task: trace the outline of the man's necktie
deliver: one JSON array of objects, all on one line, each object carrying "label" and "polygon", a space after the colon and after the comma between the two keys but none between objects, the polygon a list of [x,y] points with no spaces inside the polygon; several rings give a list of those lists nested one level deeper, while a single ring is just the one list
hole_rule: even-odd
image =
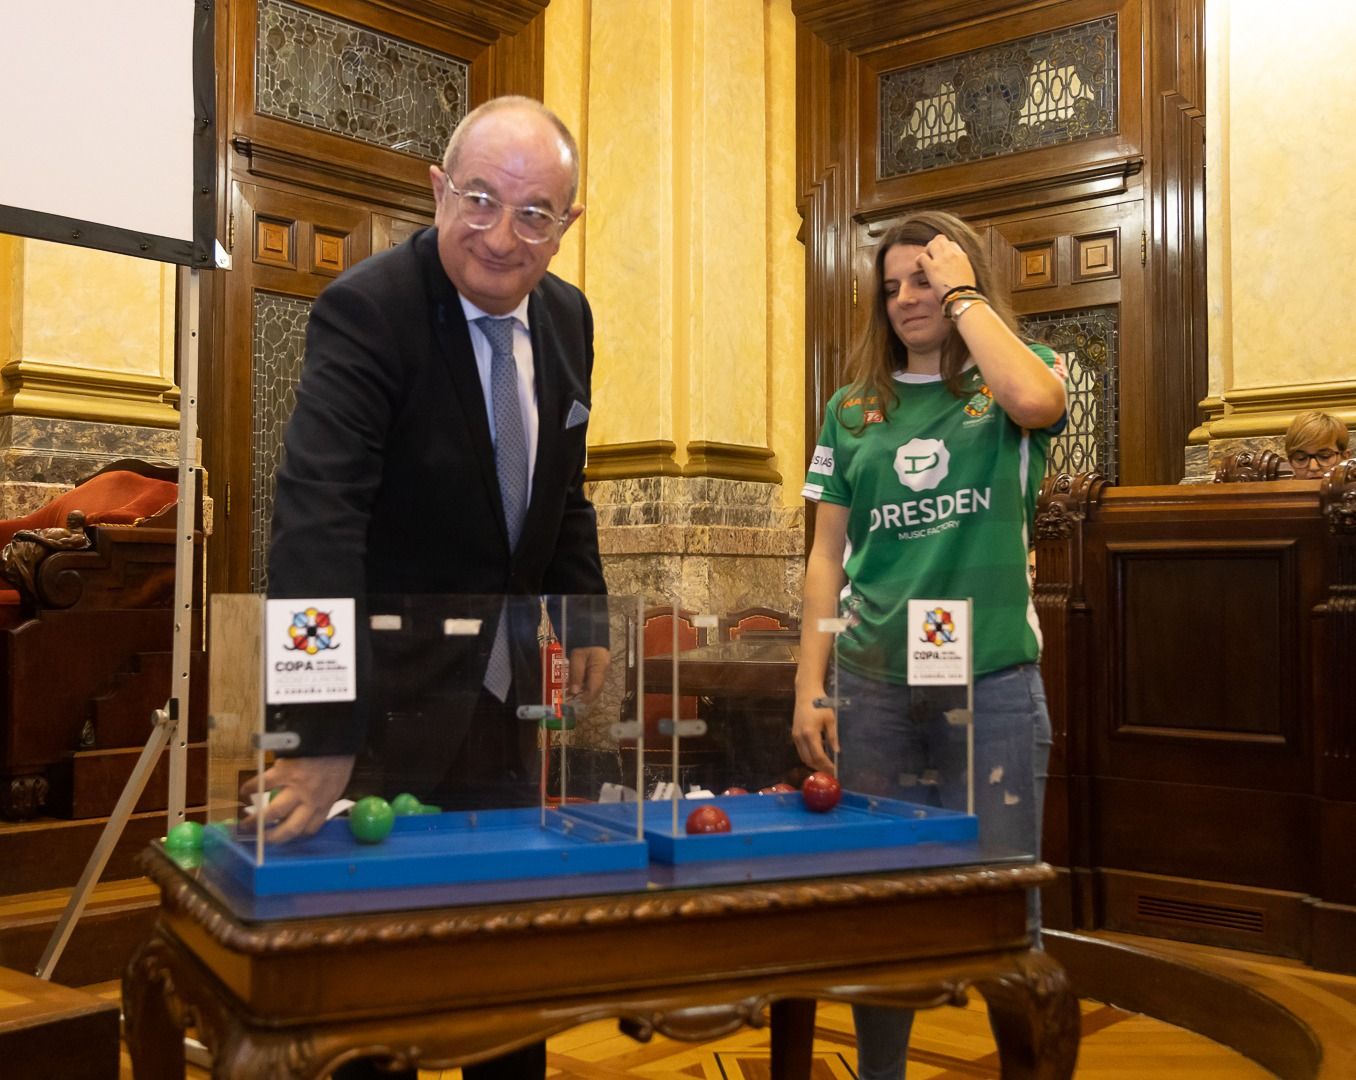
[{"label": "man's necktie", "polygon": [[[514,319],[485,316],[477,319],[477,324],[491,345],[492,355],[491,396],[495,434],[495,457],[499,485],[511,550],[515,548],[521,533],[528,497],[528,472],[527,443],[519,401],[517,370],[513,349]],[[507,607],[500,612],[499,624],[483,684],[501,701],[506,700],[511,682],[511,667],[508,644]]]}]

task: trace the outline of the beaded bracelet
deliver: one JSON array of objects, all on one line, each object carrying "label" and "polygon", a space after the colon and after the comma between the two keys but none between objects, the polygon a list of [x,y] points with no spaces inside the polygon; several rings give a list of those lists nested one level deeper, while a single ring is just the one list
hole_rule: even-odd
[{"label": "beaded bracelet", "polygon": [[972,284],[966,284],[953,287],[945,292],[940,301],[943,306],[957,293],[971,291],[977,291],[976,285]]},{"label": "beaded bracelet", "polygon": [[[965,301],[988,303],[987,298],[976,289],[970,288],[955,293],[944,303],[943,308],[945,318],[952,319],[958,316],[961,312],[956,310],[957,305]],[[964,306],[968,307],[969,303]]]}]

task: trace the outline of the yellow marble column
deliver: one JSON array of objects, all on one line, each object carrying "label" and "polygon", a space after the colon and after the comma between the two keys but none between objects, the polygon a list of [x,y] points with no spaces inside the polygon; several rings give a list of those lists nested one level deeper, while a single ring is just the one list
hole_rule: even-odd
[{"label": "yellow marble column", "polygon": [[8,305],[0,310],[8,329],[0,359],[3,390],[0,394],[0,413],[176,427],[178,415],[166,398],[174,389],[174,351],[175,271],[164,264],[76,247],[8,236],[0,238],[0,272],[6,276]]},{"label": "yellow marble column", "polygon": [[178,415],[174,405],[175,270],[161,263],[0,234],[0,463],[0,518],[20,517],[112,460],[123,457],[169,462],[176,457]]},{"label": "yellow marble column", "polygon": [[1279,22],[1260,0],[1211,0],[1207,7],[1207,204],[1210,397],[1205,402],[1208,421],[1192,435],[1192,443],[1207,445],[1211,462],[1236,449],[1273,446],[1296,412],[1323,408],[1356,427],[1356,355],[1350,346],[1350,302],[1356,278],[1356,211],[1352,211],[1356,150],[1342,134],[1356,126],[1356,101],[1350,93],[1349,57],[1356,46],[1356,20],[1336,16],[1325,0],[1297,0]]},{"label": "yellow marble column", "polygon": [[592,444],[601,475],[691,475],[778,482],[783,466],[798,493],[803,454],[802,413],[803,267],[794,194],[794,21],[788,0],[653,0],[559,0],[548,9],[546,99],[580,136],[585,158],[584,217],[556,260],[561,273],[584,286],[596,311],[599,335]]},{"label": "yellow marble column", "polygon": [[544,99],[579,136],[584,159],[584,217],[564,242],[553,268],[586,290],[596,315],[596,355],[588,470],[612,589],[726,611],[757,604],[790,609],[797,603],[803,546],[804,260],[795,188],[795,20],[787,0],[555,0],[546,14]]}]

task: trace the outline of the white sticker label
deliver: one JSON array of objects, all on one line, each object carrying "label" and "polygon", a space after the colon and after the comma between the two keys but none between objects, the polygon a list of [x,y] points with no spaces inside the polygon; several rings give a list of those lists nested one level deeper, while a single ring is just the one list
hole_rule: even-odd
[{"label": "white sticker label", "polygon": [[474,636],[479,634],[483,620],[470,618],[448,618],[444,620],[443,631],[445,636]]},{"label": "white sticker label", "polygon": [[933,600],[911,599],[908,604],[908,685],[967,685],[970,679],[971,621],[971,602],[967,599]]},{"label": "white sticker label", "polygon": [[375,631],[401,631],[403,623],[402,616],[398,614],[372,614],[369,619],[370,628]]},{"label": "white sticker label", "polygon": [[808,471],[820,473],[831,477],[834,472],[834,451],[832,447],[817,444]]},{"label": "white sticker label", "polygon": [[352,598],[269,599],[266,605],[266,703],[277,704],[352,701],[356,696],[357,643],[355,606]]}]

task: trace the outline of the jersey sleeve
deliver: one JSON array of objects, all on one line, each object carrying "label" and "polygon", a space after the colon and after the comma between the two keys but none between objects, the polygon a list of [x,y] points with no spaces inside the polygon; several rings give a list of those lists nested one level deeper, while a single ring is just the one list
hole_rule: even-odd
[{"label": "jersey sleeve", "polygon": [[843,395],[841,390],[829,401],[823,427],[817,444],[814,449],[802,492],[803,498],[846,506],[851,503],[851,492],[843,474],[845,464],[840,450],[843,445],[844,430],[838,418],[839,404]]},{"label": "jersey sleeve", "polygon": [[[1068,387],[1068,373],[1064,360],[1047,345],[1033,342],[1028,344],[1028,348],[1046,364],[1065,386],[1067,395]],[[1044,428],[1042,432],[1051,436],[1060,434],[1067,425],[1068,415],[1066,398],[1066,411],[1056,422]]]}]

